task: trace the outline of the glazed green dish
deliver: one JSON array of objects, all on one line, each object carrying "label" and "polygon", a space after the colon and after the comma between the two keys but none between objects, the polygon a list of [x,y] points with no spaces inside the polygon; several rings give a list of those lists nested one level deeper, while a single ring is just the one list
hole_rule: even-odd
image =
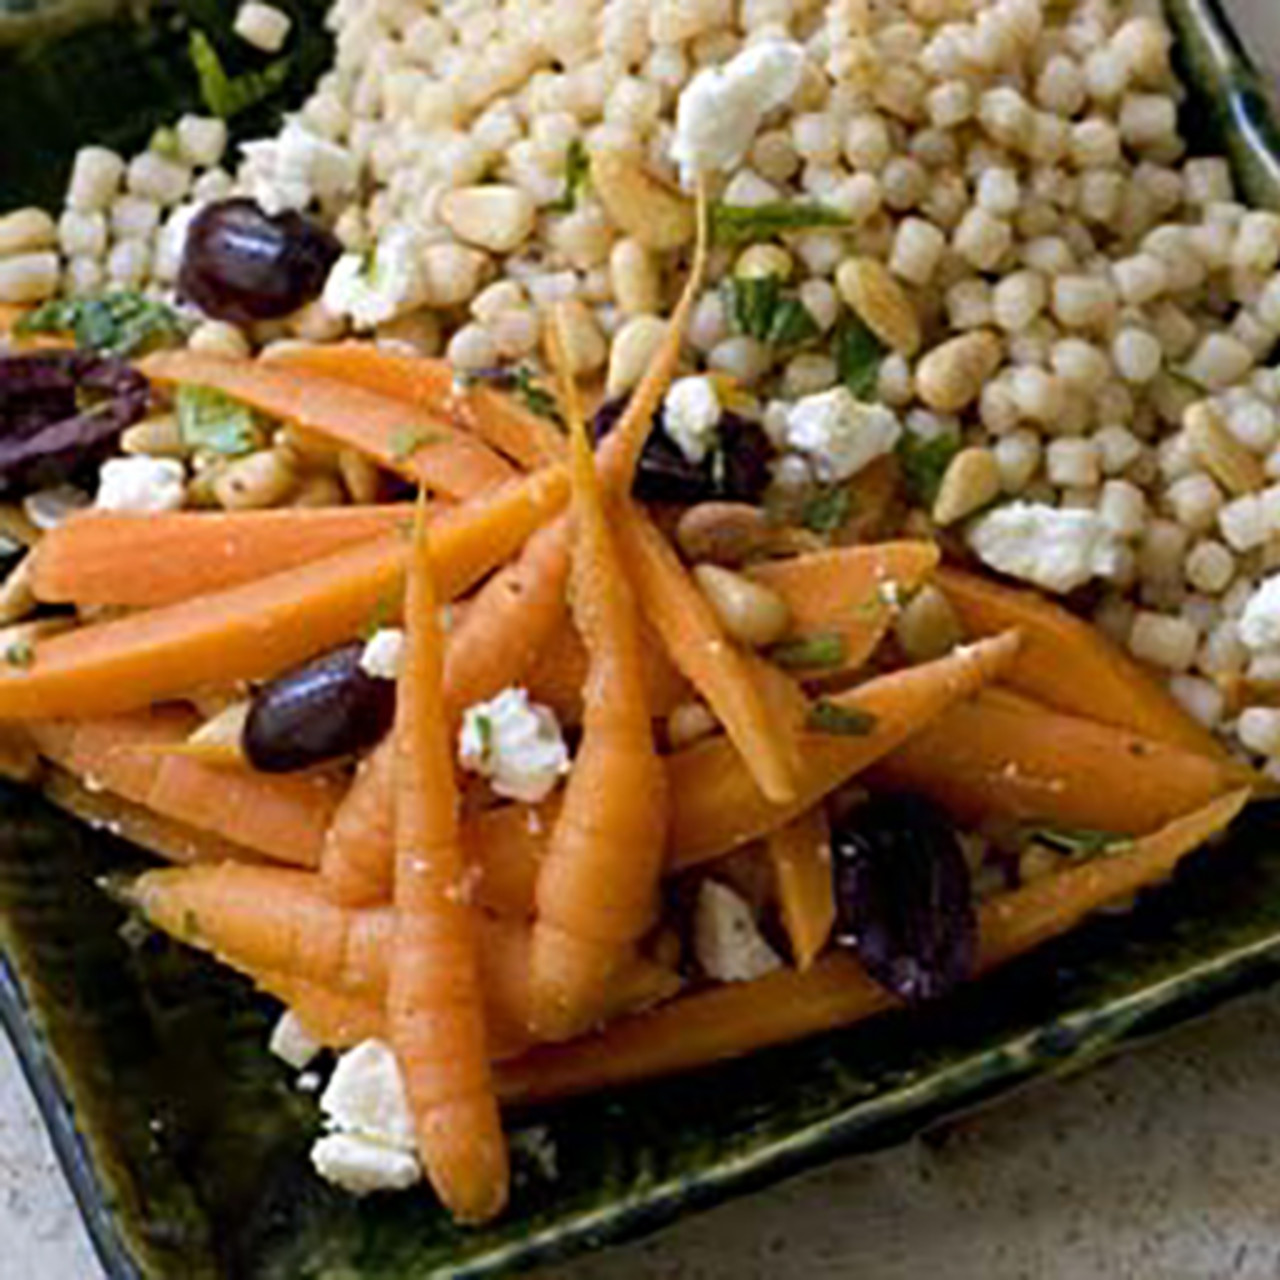
[{"label": "glazed green dish", "polygon": [[[96,882],[103,873],[142,860],[139,852],[62,814],[28,790],[0,783],[0,1021],[14,1040],[111,1280],[365,1280],[499,1275],[631,1236],[842,1153],[876,1148],[1045,1073],[1069,1070],[1280,976],[1280,811],[1255,805],[1222,848],[1190,858],[1173,885],[1146,896],[1130,914],[1106,916],[925,1013],[884,1015],[867,1025],[708,1071],[513,1117],[514,1208],[494,1227],[460,1230],[421,1193],[354,1202],[312,1175],[307,1153],[317,1126],[316,1103],[265,1048],[277,1009],[222,969],[158,935],[136,933]],[[0,207],[50,199],[63,185],[71,149],[92,138],[127,150],[200,97],[190,53],[193,30],[217,45],[231,73],[264,71],[226,39],[231,7],[209,0],[155,7],[146,26],[107,6],[0,0]],[[1186,119],[1196,137],[1227,148],[1250,200],[1280,208],[1280,141],[1247,58],[1212,0],[1169,0],[1184,75],[1194,88]],[[289,60],[271,73],[272,94],[236,120],[249,133],[304,91],[328,57],[319,7],[297,0],[289,6],[303,34]]]}]

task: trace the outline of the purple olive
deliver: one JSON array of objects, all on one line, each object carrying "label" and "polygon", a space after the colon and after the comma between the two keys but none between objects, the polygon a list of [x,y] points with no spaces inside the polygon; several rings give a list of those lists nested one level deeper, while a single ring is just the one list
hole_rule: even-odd
[{"label": "purple olive", "polygon": [[237,324],[286,316],[321,294],[330,269],[341,254],[341,244],[329,231],[308,216],[291,211],[269,217],[255,202],[244,197],[211,203],[194,218],[188,231],[179,277],[179,291],[207,315]]},{"label": "purple olive", "polygon": [[[691,462],[663,428],[660,410],[640,457],[633,487],[634,495],[644,501],[690,504],[710,500],[758,503],[768,486],[774,450],[762,428],[756,423],[731,412],[724,413],[719,424],[720,447],[700,463]],[[625,408],[626,400],[618,399],[605,402],[596,412],[591,425],[594,438],[599,441],[613,429]]]},{"label": "purple olive", "polygon": [[832,830],[833,875],[837,904],[836,943],[854,949],[870,975],[901,998],[913,1003],[940,997],[972,974],[976,956],[977,924],[969,870],[959,840],[945,813],[919,796],[891,795],[877,798],[850,811]]},{"label": "purple olive", "polygon": [[261,686],[255,694],[244,726],[242,747],[252,767],[264,772],[290,772],[346,757],[373,746],[388,732],[394,716],[395,682],[370,675],[360,665],[364,644],[355,641],[292,670]]}]

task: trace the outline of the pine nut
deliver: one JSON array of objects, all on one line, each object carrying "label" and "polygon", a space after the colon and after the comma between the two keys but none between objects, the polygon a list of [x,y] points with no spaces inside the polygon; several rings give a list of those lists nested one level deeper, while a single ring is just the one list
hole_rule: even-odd
[{"label": "pine nut", "polygon": [[163,457],[185,457],[192,451],[182,438],[176,417],[172,414],[163,414],[144,420],[125,430],[120,437],[120,449],[124,454]]},{"label": "pine nut", "polygon": [[226,322],[213,320],[202,323],[192,332],[188,340],[189,349],[204,354],[233,359],[247,358],[250,353],[250,345],[246,336],[239,328]]},{"label": "pine nut", "polygon": [[612,398],[631,390],[640,380],[663,341],[667,331],[667,322],[653,315],[638,315],[627,321],[614,336],[610,351],[605,395]]},{"label": "pine nut", "polygon": [[57,243],[57,227],[49,214],[41,209],[33,207],[20,209],[0,217],[0,257],[32,253],[53,248]]},{"label": "pine nut", "polygon": [[997,368],[1002,356],[1002,344],[993,332],[982,330],[965,334],[947,341],[930,351],[921,361],[916,370],[916,385],[919,396],[929,407],[941,412],[956,412],[973,403]]},{"label": "pine nut", "polygon": [[551,324],[544,327],[547,334],[554,326],[563,344],[563,352],[569,373],[577,377],[593,373],[604,365],[608,353],[605,340],[591,311],[581,301],[569,299],[553,304]]},{"label": "pine nut", "polygon": [[250,707],[249,700],[239,700],[219,709],[187,737],[188,744],[210,749],[211,754],[226,755],[226,763],[233,764],[243,760],[242,742],[244,727]]},{"label": "pine nut", "polygon": [[440,218],[459,239],[482,249],[501,254],[511,253],[529,237],[535,227],[536,207],[530,194],[519,187],[500,184],[488,184],[461,188],[447,192],[439,201],[438,211]]},{"label": "pine nut", "polygon": [[591,158],[591,176],[593,188],[613,223],[627,235],[647,248],[660,251],[678,248],[693,240],[696,230],[696,214],[693,202],[679,192],[665,185],[646,170],[641,159],[632,152],[612,147],[596,147]]},{"label": "pine nut", "polygon": [[618,241],[611,250],[609,263],[610,281],[615,299],[622,312],[627,315],[657,313],[661,306],[661,280],[657,265],[651,252],[636,239],[627,238]]},{"label": "pine nut", "polygon": [[1258,491],[1267,484],[1266,474],[1260,461],[1226,429],[1219,412],[1210,402],[1199,402],[1189,407],[1184,417],[1184,427],[1190,448],[1203,466],[1231,495],[1240,496]]},{"label": "pine nut", "polygon": [[322,473],[316,473],[305,477],[294,494],[290,504],[294,508],[324,508],[345,505],[347,496],[341,484],[334,475]]},{"label": "pine nut", "polygon": [[773,590],[722,567],[702,563],[694,568],[693,575],[728,635],[741,643],[754,647],[764,647],[780,639],[790,626],[790,611],[785,601]]},{"label": "pine nut", "polygon": [[380,485],[380,475],[377,467],[364,455],[348,448],[338,454],[338,469],[344,485],[354,504],[367,505],[377,502]]},{"label": "pine nut", "polygon": [[836,284],[842,298],[872,332],[891,349],[905,356],[914,356],[921,343],[921,323],[914,304],[904,288],[883,263],[872,257],[846,259],[837,270]]},{"label": "pine nut", "polygon": [[823,545],[822,540],[807,530],[788,525],[780,525],[771,520],[762,509],[745,503],[705,502],[688,508],[681,516],[675,529],[675,540],[686,560],[735,567],[763,557],[818,550]]},{"label": "pine nut", "polygon": [[57,291],[59,275],[58,256],[55,252],[42,251],[0,259],[0,303],[19,304],[43,302]]},{"label": "pine nut", "polygon": [[933,586],[927,585],[918,591],[902,609],[895,621],[895,636],[905,655],[911,662],[926,662],[942,657],[963,641],[964,635],[959,619],[943,592]]},{"label": "pine nut", "polygon": [[779,245],[769,244],[758,244],[747,247],[739,256],[734,265],[733,276],[743,279],[762,279],[775,277],[783,281],[789,280],[794,270],[794,261],[790,253]]},{"label": "pine nut", "polygon": [[1000,470],[993,453],[987,448],[973,447],[962,450],[953,458],[944,475],[932,511],[932,518],[937,525],[944,526],[966,517],[995,499],[999,494],[1001,485]]},{"label": "pine nut", "polygon": [[279,505],[289,496],[297,481],[296,473],[283,450],[269,449],[256,452],[228,464],[212,482],[212,490],[220,505],[227,510],[245,510],[269,508]]},{"label": "pine nut", "polygon": [[709,736],[719,730],[719,722],[706,705],[699,701],[690,701],[679,704],[671,711],[666,724],[667,742],[672,749],[677,749]]}]

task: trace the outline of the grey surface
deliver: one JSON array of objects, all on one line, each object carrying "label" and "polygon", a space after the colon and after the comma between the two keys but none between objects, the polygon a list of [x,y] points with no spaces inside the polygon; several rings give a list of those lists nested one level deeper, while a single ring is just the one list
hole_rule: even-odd
[{"label": "grey surface", "polygon": [[[828,1280],[1087,1280],[1280,1280],[1280,997],[1280,992],[1242,1003],[1077,1079],[1045,1084],[928,1139],[875,1157],[853,1159],[679,1225],[656,1238],[555,1270],[556,1280]],[[0,1035],[0,1280],[100,1280],[98,1269],[6,1040]],[[1249,32],[1251,47],[1280,69],[1280,0],[1223,0]]]}]

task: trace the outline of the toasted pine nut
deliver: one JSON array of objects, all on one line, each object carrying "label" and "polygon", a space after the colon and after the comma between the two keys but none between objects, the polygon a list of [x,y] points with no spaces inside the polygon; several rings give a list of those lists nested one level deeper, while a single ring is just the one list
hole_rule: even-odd
[{"label": "toasted pine nut", "polygon": [[921,399],[931,408],[941,412],[956,412],[973,403],[1000,363],[1004,347],[993,332],[978,330],[951,339],[934,348],[920,362],[916,370],[916,386]]},{"label": "toasted pine nut", "polygon": [[177,419],[174,414],[162,414],[144,420],[126,429],[120,437],[120,447],[124,454],[163,457],[185,457],[192,451],[182,438]]},{"label": "toasted pine nut", "polygon": [[932,586],[925,586],[904,606],[895,621],[895,635],[904,653],[912,662],[925,662],[944,656],[963,640],[963,631],[958,617],[943,592]]},{"label": "toasted pine nut", "polygon": [[291,506],[297,508],[324,508],[345,505],[347,498],[346,492],[336,476],[325,473],[313,473],[304,477],[290,501]]},{"label": "toasted pine nut", "polygon": [[672,749],[677,749],[712,734],[719,729],[719,722],[707,706],[699,701],[689,701],[677,705],[668,716],[666,728],[668,743]]},{"label": "toasted pine nut", "polygon": [[366,456],[354,450],[344,449],[338,454],[338,469],[345,487],[353,503],[364,505],[377,502],[380,480],[378,469]]},{"label": "toasted pine nut", "polygon": [[1267,483],[1266,473],[1258,459],[1230,433],[1223,423],[1220,412],[1208,401],[1190,405],[1184,416],[1184,428],[1192,451],[1207,471],[1233,495],[1241,496],[1261,490]]},{"label": "toasted pine nut", "polygon": [[297,481],[296,471],[284,451],[277,449],[267,449],[250,454],[227,465],[212,482],[212,490],[221,506],[228,510],[246,510],[278,506],[289,496]]},{"label": "toasted pine nut", "polygon": [[944,475],[933,507],[932,518],[937,525],[944,526],[966,517],[995,499],[1000,491],[1000,472],[993,453],[988,448],[972,447],[960,451],[952,460]]},{"label": "toasted pine nut", "polygon": [[704,564],[695,567],[692,574],[730,637],[749,646],[764,647],[780,639],[791,624],[790,611],[785,601],[773,590],[720,566]]},{"label": "toasted pine nut", "polygon": [[706,502],[689,507],[681,516],[675,530],[676,543],[688,561],[735,566],[766,556],[799,553],[820,549],[824,544],[817,536],[804,529],[773,523],[761,508],[744,503]]}]

